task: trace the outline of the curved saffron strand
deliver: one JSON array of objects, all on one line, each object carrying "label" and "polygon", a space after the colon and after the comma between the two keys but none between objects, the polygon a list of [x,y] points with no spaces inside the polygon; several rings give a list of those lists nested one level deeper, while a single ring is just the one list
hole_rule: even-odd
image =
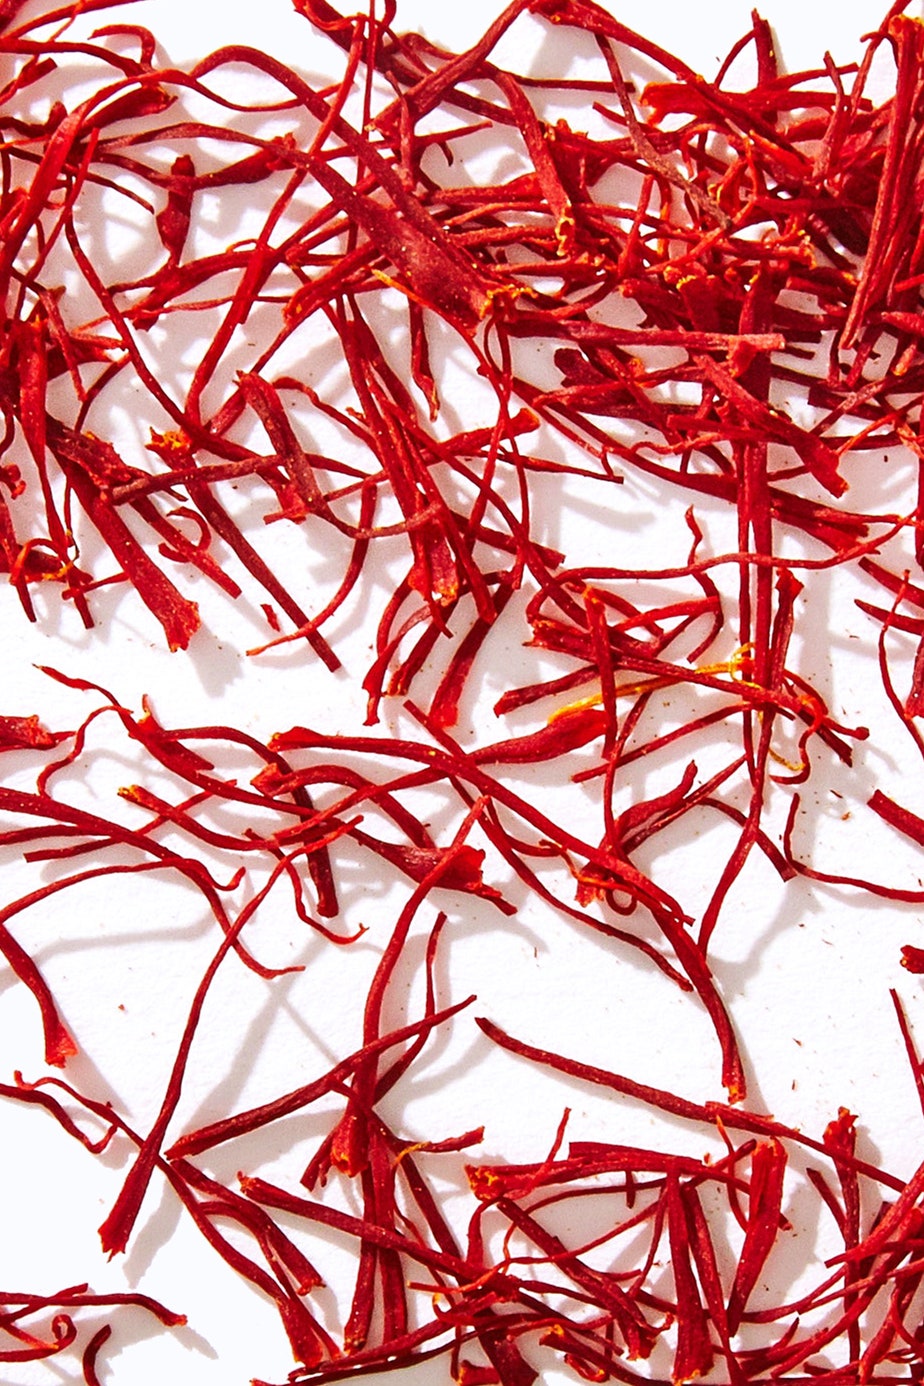
[{"label": "curved saffron strand", "polygon": [[[676,1116],[712,1127],[718,1124],[730,1130],[740,1130],[771,1139],[792,1141],[823,1154],[830,1154],[829,1148],[823,1143],[775,1120],[731,1105],[713,1102],[697,1103],[663,1090],[625,1078],[609,1071],[555,1054],[512,1037],[486,1017],[476,1017],[476,1023],[493,1042],[515,1054],[590,1083],[606,1087]],[[896,1192],[909,1190],[906,1182],[859,1158],[844,1156],[844,1164]],[[912,1190],[905,1201],[913,1203],[914,1195]],[[916,1183],[924,1180],[922,1174]]]},{"label": "curved saffron strand", "polygon": [[220,1120],[178,1138],[165,1153],[167,1159],[191,1156],[289,1115],[343,1084],[362,1060],[387,1051],[405,1040],[429,1035],[430,1031],[471,1005],[475,998],[469,997],[462,1001],[433,1012],[422,1019],[408,1024],[365,1044],[318,1079],[259,1107]]},{"label": "curved saffron strand", "polygon": [[[102,1248],[111,1256],[124,1251],[138,1214],[159,1154],[167,1128],[181,1097],[182,1085],[189,1056],[208,992],[221,964],[233,948],[241,932],[266,898],[285,869],[285,861],[277,862],[264,886],[241,908],[206,970],[195,992],[159,1113],[134,1163],[110,1212],[99,1229]],[[336,837],[341,830],[334,830],[330,837]]]}]

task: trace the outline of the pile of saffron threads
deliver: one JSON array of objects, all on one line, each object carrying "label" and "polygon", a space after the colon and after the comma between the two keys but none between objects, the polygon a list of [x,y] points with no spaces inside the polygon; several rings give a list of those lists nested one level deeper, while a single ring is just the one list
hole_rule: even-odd
[{"label": "pile of saffron threads", "polygon": [[[924,1164],[903,1178],[879,1167],[845,1107],[818,1134],[795,1129],[748,1101],[748,1046],[715,956],[736,882],[758,857],[776,876],[901,908],[924,903],[912,860],[924,843],[924,817],[869,779],[880,726],[842,720],[821,675],[834,650],[802,626],[820,584],[836,578],[876,640],[877,718],[891,718],[915,773],[924,754],[924,326],[924,24],[893,5],[855,63],[788,74],[759,15],[710,81],[590,0],[514,0],[469,51],[454,55],[401,28],[394,6],[346,16],[322,0],[295,0],[306,38],[340,65],[327,85],[259,50],[232,43],[181,69],[115,0],[38,5],[0,4],[0,286],[6,307],[0,334],[0,562],[27,620],[90,631],[80,667],[43,670],[82,711],[77,727],[48,729],[28,708],[3,709],[0,845],[29,888],[0,907],[0,953],[40,1017],[48,1074],[4,1073],[1,1095],[100,1155],[125,1161],[120,1191],[98,1229],[105,1254],[131,1251],[155,1185],[223,1261],[277,1310],[299,1383],[352,1379],[437,1358],[458,1386],[530,1386],[554,1369],[577,1381],[918,1382],[924,1373]],[[27,937],[28,911],[102,876],[178,881],[212,938],[154,1117],[140,1124],[81,1063],[82,1041]],[[603,948],[616,987],[623,968],[654,970],[710,1025],[715,1096],[703,1101],[625,1076],[619,1052],[605,1068],[515,1032],[452,989],[443,954],[473,916],[513,929],[526,901],[542,905],[552,929]],[[297,922],[314,952],[374,951],[365,993],[354,1001],[355,1045],[324,1068],[295,1056],[292,1084],[251,1107],[215,1096],[206,1120],[182,1105],[218,974],[246,968],[272,996],[304,964],[273,955],[274,917]],[[93,647],[128,610],[184,659],[241,604],[258,631],[242,658],[348,680],[365,722],[305,725],[294,695],[288,724],[268,736],[224,723],[168,726],[152,700],[131,708],[94,678]],[[530,1162],[482,1154],[484,1129],[403,1131],[401,1098],[446,1032],[568,1081],[575,1100],[601,1089],[614,1111],[609,1139],[569,1137],[569,1112]],[[127,1308],[178,1328],[184,1307],[80,1286],[0,1296],[0,1361],[77,1363],[87,1386],[107,1380],[106,1343]],[[897,844],[884,876],[828,860],[803,829],[809,787],[848,784],[867,831]],[[839,1246],[794,1297],[773,1292],[775,1254],[788,1236],[792,1167]],[[495,61],[517,24],[543,25],[582,58],[581,76],[530,76]],[[655,566],[635,558],[625,492],[683,509],[682,543]],[[718,820],[730,846],[703,889],[684,891],[659,848]],[[641,1106],[722,1146],[718,1155],[619,1143],[620,1113]],[[612,515],[620,541],[588,554],[565,513],[573,495]],[[248,1162],[251,1137],[281,1129],[301,1168],[285,1185]],[[366,925],[355,897],[356,878],[395,881],[400,901],[386,927]],[[888,1008],[923,1110],[924,1078],[906,1008],[895,990],[870,1004]],[[130,762],[137,782],[91,793],[85,768],[99,756]],[[332,1243],[352,1265],[350,1296],[331,1306],[323,1263]],[[476,384],[474,419],[461,420],[449,385],[462,371]],[[114,252],[103,231],[120,208],[140,250]],[[375,632],[361,668],[348,635],[359,619]],[[897,967],[924,972],[911,924]],[[215,241],[208,219],[227,207],[247,211]],[[886,63],[893,90],[874,100],[868,78]],[[496,724],[467,725],[490,689]],[[445,1172],[464,1168],[467,1189],[448,1200]],[[124,427],[126,398],[146,436]]]}]

